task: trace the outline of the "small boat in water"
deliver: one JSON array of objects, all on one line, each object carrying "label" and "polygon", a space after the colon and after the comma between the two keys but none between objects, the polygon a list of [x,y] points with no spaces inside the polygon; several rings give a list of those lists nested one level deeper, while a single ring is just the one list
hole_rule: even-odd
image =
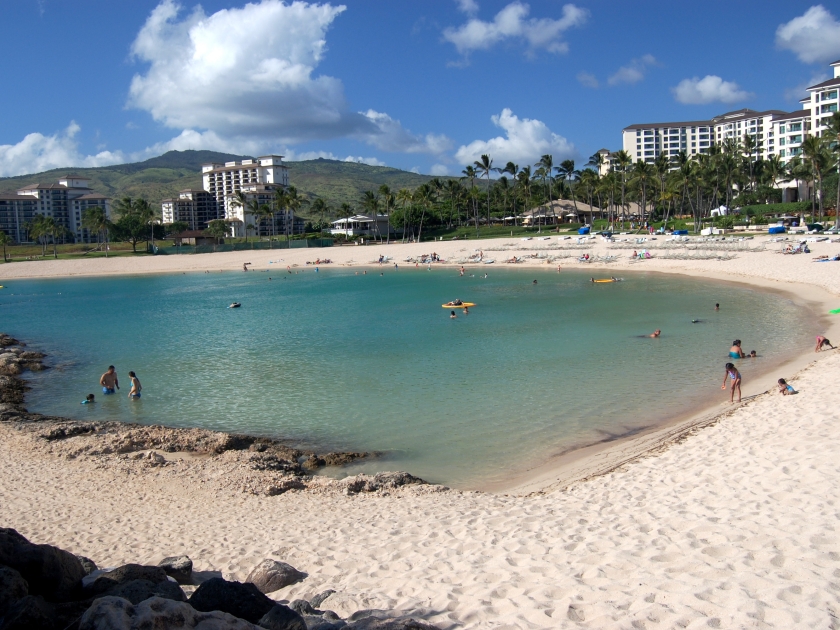
[{"label": "small boat in water", "polygon": [[228,308],[239,308],[241,307],[241,303],[235,302],[231,303]]}]

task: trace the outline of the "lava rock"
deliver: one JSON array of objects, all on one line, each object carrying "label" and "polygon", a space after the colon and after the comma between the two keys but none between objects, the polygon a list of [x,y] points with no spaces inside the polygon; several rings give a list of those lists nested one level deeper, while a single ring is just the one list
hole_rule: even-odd
[{"label": "lava rock", "polygon": [[81,581],[85,574],[83,567],[77,558],[71,553],[53,546],[32,544],[15,530],[8,528],[0,528],[0,565],[5,565],[18,571],[27,582],[30,595],[39,595],[50,601],[68,601],[76,598],[81,588]]},{"label": "lava rock", "polygon": [[19,572],[9,567],[4,566],[0,566],[0,620],[15,603],[28,595],[28,585]]},{"label": "lava rock", "polygon": [[173,578],[180,584],[189,584],[192,579],[193,562],[189,557],[185,555],[169,557],[162,560],[158,565],[165,571],[167,575]]},{"label": "lava rock", "polygon": [[351,477],[346,478],[343,483],[347,494],[354,494],[362,492],[374,492],[380,490],[391,490],[405,485],[426,484],[427,482],[406,472],[385,472],[383,473],[378,473],[372,476],[361,474]]},{"label": "lava rock", "polygon": [[276,603],[267,597],[253,583],[242,583],[234,581],[227,581],[222,578],[211,578],[200,585],[188,600],[190,605],[197,610],[207,612],[215,610],[222,611],[256,624],[261,618],[267,614]]},{"label": "lava rock", "polygon": [[126,564],[99,576],[84,589],[88,595],[99,595],[107,593],[119,585],[139,580],[145,580],[155,584],[168,581],[167,575],[163,568],[136,564]]},{"label": "lava rock", "polygon": [[308,630],[308,627],[302,616],[297,612],[289,607],[277,603],[273,608],[260,619],[258,625],[262,628],[269,630]]},{"label": "lava rock", "polygon": [[411,618],[407,619],[381,619],[374,617],[368,617],[346,626],[347,630],[439,630],[437,627]]},{"label": "lava rock", "polygon": [[79,630],[144,630],[154,628],[168,629],[175,628],[186,630],[196,629],[205,630],[260,630],[255,625],[224,612],[218,611],[201,612],[196,610],[187,603],[158,598],[149,599],[137,605],[133,605],[125,599],[114,597],[103,597],[95,601],[82,618],[79,625]]},{"label": "lava rock", "polygon": [[3,618],[2,630],[54,630],[56,626],[55,611],[43,598],[29,595],[23,598],[14,604]]},{"label": "lava rock", "polygon": [[311,606],[316,609],[320,608],[321,604],[328,598],[336,592],[335,590],[329,589],[324,591],[313,597],[310,601]]},{"label": "lava rock", "polygon": [[90,575],[93,571],[97,571],[98,568],[94,561],[84,556],[76,555],[77,558],[80,562],[85,572],[85,575]]},{"label": "lava rock", "polygon": [[246,579],[246,582],[252,583],[263,593],[270,593],[290,585],[301,581],[307,577],[307,574],[300,572],[290,565],[286,563],[269,559],[265,559],[253,569]]},{"label": "lava rock", "polygon": [[154,583],[148,580],[141,579],[119,584],[108,590],[103,595],[118,597],[125,599],[136,605],[152,597],[158,597],[175,601],[184,602],[188,599],[178,584],[168,580],[162,582]]},{"label": "lava rock", "polygon": [[303,618],[306,624],[307,630],[338,630],[348,627],[345,621],[339,620],[334,621],[332,620],[327,620],[320,616],[305,615]]}]

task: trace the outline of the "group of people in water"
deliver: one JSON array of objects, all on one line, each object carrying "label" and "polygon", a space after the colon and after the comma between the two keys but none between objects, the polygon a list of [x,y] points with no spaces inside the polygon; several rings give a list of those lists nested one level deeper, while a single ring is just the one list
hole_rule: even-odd
[{"label": "group of people in water", "polygon": [[[114,365],[110,365],[104,374],[100,378],[99,384],[102,386],[102,391],[103,395],[113,395],[120,389],[118,376]],[[130,381],[130,389],[128,393],[128,398],[134,400],[141,398],[141,394],[142,386],[134,371],[129,371],[128,374]],[[95,394],[88,394],[81,404],[90,404],[95,403]]]}]

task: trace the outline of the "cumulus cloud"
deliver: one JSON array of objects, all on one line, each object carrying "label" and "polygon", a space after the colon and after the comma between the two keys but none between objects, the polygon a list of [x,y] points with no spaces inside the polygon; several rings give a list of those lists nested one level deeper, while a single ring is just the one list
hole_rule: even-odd
[{"label": "cumulus cloud", "polygon": [[131,80],[128,105],[149,112],[156,121],[184,132],[166,144],[173,148],[197,141],[199,147],[257,153],[252,148],[293,144],[309,140],[353,137],[388,151],[433,152],[448,141],[443,136],[414,136],[385,113],[351,111],[346,101],[342,81],[315,72],[326,53],[326,33],[336,18],[345,10],[344,6],[265,0],[207,15],[199,5],[187,13],[173,0],[163,0],[151,13],[130,48],[134,59],[149,66]]},{"label": "cumulus cloud", "polygon": [[650,66],[656,65],[657,61],[653,55],[647,54],[639,58],[632,59],[629,64],[623,66],[606,80],[611,87],[619,84],[631,84],[636,83],[644,79],[646,73]]},{"label": "cumulus cloud", "polygon": [[459,10],[466,14],[471,16],[476,14],[479,10],[479,6],[476,0],[456,0]]},{"label": "cumulus cloud", "polygon": [[528,4],[517,1],[509,4],[499,11],[491,22],[481,20],[473,17],[460,27],[448,27],[443,32],[443,38],[454,45],[460,54],[467,56],[471,51],[488,49],[503,41],[521,41],[526,43],[531,51],[542,49],[556,53],[566,53],[569,45],[561,38],[564,32],[573,27],[581,25],[586,22],[589,12],[572,4],[564,5],[560,19],[538,18],[529,18],[530,8]]},{"label": "cumulus cloud", "polygon": [[543,154],[552,154],[556,161],[576,156],[575,147],[565,138],[551,131],[543,121],[525,118],[519,119],[510,109],[506,108],[500,114],[491,117],[493,124],[504,131],[504,135],[486,140],[476,140],[467,145],[462,146],[455,152],[455,157],[460,163],[471,164],[483,154],[487,154],[498,163],[503,164],[509,161],[525,164],[535,163]]},{"label": "cumulus cloud", "polygon": [[730,104],[750,98],[754,95],[742,89],[736,83],[725,81],[716,75],[708,75],[703,78],[695,77],[691,79],[685,79],[672,89],[675,99],[679,102],[685,104],[706,104],[717,102]]},{"label": "cumulus cloud", "polygon": [[0,145],[0,176],[12,176],[39,172],[50,169],[66,167],[96,167],[125,162],[125,156],[119,152],[102,151],[94,155],[85,155],[79,152],[75,138],[81,127],[73,121],[65,130],[51,135],[44,135],[40,133],[29,133],[18,144]]},{"label": "cumulus cloud", "polygon": [[815,5],[808,9],[805,13],[778,27],[776,33],[776,44],[779,48],[791,50],[802,62],[809,63],[822,62],[826,63],[834,61],[840,58],[840,22],[827,10],[821,5]]},{"label": "cumulus cloud", "polygon": [[578,73],[576,77],[579,83],[586,87],[594,89],[598,88],[600,84],[597,78],[593,74],[583,71]]},{"label": "cumulus cloud", "polygon": [[430,174],[436,176],[445,176],[449,174],[449,170],[447,166],[443,164],[437,163],[432,166],[430,170]]}]

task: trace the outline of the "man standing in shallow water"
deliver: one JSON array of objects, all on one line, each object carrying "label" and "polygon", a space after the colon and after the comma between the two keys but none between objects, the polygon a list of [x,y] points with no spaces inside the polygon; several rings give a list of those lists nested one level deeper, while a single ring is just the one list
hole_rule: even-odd
[{"label": "man standing in shallow water", "polygon": [[119,389],[118,378],[115,370],[115,366],[110,365],[105,373],[100,377],[100,384],[103,388],[103,394],[115,394],[115,389]]}]

